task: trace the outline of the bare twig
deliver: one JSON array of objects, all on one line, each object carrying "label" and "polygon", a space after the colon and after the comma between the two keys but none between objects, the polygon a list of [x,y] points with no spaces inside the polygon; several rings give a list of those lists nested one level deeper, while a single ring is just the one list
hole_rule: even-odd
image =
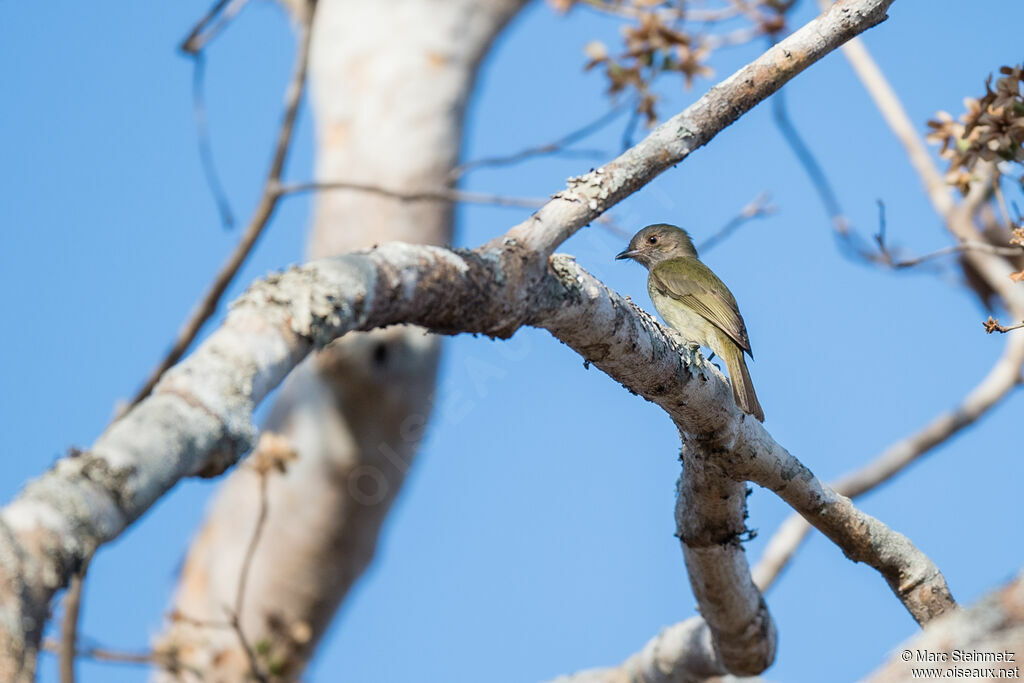
[{"label": "bare twig", "polygon": [[645,13],[655,12],[664,20],[684,20],[702,23],[714,23],[724,21],[738,16],[747,12],[746,2],[733,2],[729,6],[718,9],[684,8],[680,9],[671,7],[654,10],[641,10],[626,4],[615,4],[601,0],[579,0],[581,5],[602,13],[629,19],[638,19]]},{"label": "bare twig", "polygon": [[129,404],[128,408],[133,407],[150,394],[162,375],[181,358],[190,346],[207,320],[213,316],[224,293],[247,258],[274,213],[281,196],[278,190],[280,180],[290,147],[296,119],[305,86],[308,61],[313,9],[311,9],[303,21],[298,24],[298,43],[292,76],[286,89],[284,111],[270,167],[261,198],[239,243],[219,272],[205,295],[181,328],[171,348]]},{"label": "bare twig", "polygon": [[252,677],[261,683],[268,683],[268,677],[259,662],[256,652],[245,635],[240,621],[237,615],[233,614],[229,618],[229,622],[236,635],[248,661]]},{"label": "bare twig", "polygon": [[1024,250],[1020,247],[995,245],[989,242],[974,240],[966,240],[954,245],[950,245],[919,256],[905,259],[898,259],[888,246],[886,232],[885,205],[879,200],[879,232],[874,236],[879,251],[872,261],[883,264],[896,270],[914,267],[946,255],[959,254],[969,251],[975,251],[1000,256],[1024,256]]},{"label": "bare twig", "polygon": [[998,319],[994,318],[990,316],[983,324],[986,332],[990,334],[996,332],[1005,333],[1014,330],[1024,328],[1024,321],[1006,326],[999,324]]},{"label": "bare twig", "polygon": [[230,622],[237,635],[240,644],[248,659],[253,676],[262,683],[268,680],[259,662],[255,651],[245,635],[242,625],[242,613],[248,579],[256,549],[261,538],[267,517],[269,508],[267,492],[268,469],[256,469],[259,480],[259,509],[253,532],[243,558],[243,562],[241,567],[233,611],[230,616]]},{"label": "bare twig", "polygon": [[197,51],[194,55],[192,89],[193,109],[201,167],[223,224],[227,228],[234,227],[234,217],[229,200],[224,189],[214,160],[205,102],[205,54]]},{"label": "bare twig", "polygon": [[[996,172],[992,166],[975,168],[979,179],[972,182],[966,198],[958,204],[954,201],[953,192],[936,166],[924,141],[908,115],[899,98],[861,40],[855,37],[842,46],[843,52],[888,125],[904,149],[911,164],[920,177],[930,201],[949,231],[960,242],[985,241],[973,221],[978,209],[987,200],[995,182]],[[1024,311],[1024,289],[1017,287],[1009,278],[1013,269],[1007,260],[969,249],[964,252],[966,260],[993,291],[999,294],[1009,309]],[[830,6],[829,0],[819,0],[824,9]]]},{"label": "bare twig", "polygon": [[[565,148],[588,137],[609,124],[622,114],[626,104],[620,103],[587,124],[557,139],[547,143],[527,148],[512,154],[487,157],[468,161],[454,168],[449,174],[450,179],[457,179],[469,172],[478,168],[504,166],[511,165],[532,157],[556,154],[566,154],[573,151]],[[602,153],[596,150],[576,150],[575,154],[593,157],[600,157]]]},{"label": "bare twig", "polygon": [[426,201],[436,201],[458,203],[466,203],[535,209],[544,205],[548,200],[540,198],[517,197],[497,194],[466,191],[450,188],[440,188],[418,191],[401,191],[370,184],[344,181],[330,181],[318,182],[310,181],[277,186],[276,193],[280,196],[292,195],[308,192],[337,191],[353,191],[370,193],[407,202]]},{"label": "bare twig", "polygon": [[938,249],[923,255],[906,259],[895,260],[887,249],[882,252],[883,257],[888,265],[895,269],[901,269],[913,267],[940,257],[972,251],[977,251],[983,253],[1000,256],[1019,256],[1024,254],[1019,247],[1004,247],[985,242],[970,240]]},{"label": "bare twig", "polygon": [[851,231],[850,222],[841,208],[838,198],[826,174],[810,148],[801,137],[789,114],[784,90],[779,90],[771,99],[773,118],[781,134],[794,153],[810,179],[815,190],[830,219],[835,234],[857,254],[863,256],[871,251],[865,245],[858,243],[859,238]]},{"label": "bare twig", "polygon": [[1014,223],[1010,217],[1009,212],[1001,186],[1002,178],[1002,174],[997,174],[992,184],[994,194],[997,200],[997,204],[1000,210],[1005,226],[1009,229],[1014,228]]},{"label": "bare twig", "polygon": [[262,538],[269,515],[269,498],[268,494],[269,476],[274,472],[285,472],[289,463],[297,457],[297,452],[286,439],[279,434],[265,430],[260,436],[258,444],[247,461],[247,469],[255,473],[258,478],[258,510],[251,535],[245,549],[239,571],[236,591],[233,605],[225,608],[227,620],[220,620],[195,617],[179,611],[173,612],[169,617],[176,622],[182,622],[198,628],[229,629],[233,631],[248,662],[251,675],[259,681],[268,681],[269,675],[260,662],[260,657],[244,631],[243,616],[249,577],[251,573],[257,548]]},{"label": "bare twig", "polygon": [[[86,648],[80,648],[74,651],[74,657],[106,662],[147,665],[158,664],[167,661],[167,658],[153,651],[129,652],[100,647],[90,647]],[[64,641],[48,640],[43,643],[43,649],[47,651],[57,653],[63,658]]]},{"label": "bare twig", "polygon": [[241,10],[247,4],[248,0],[217,0],[211,8],[193,28],[188,35],[182,42],[179,47],[182,52],[194,56],[199,54],[213,38],[217,36],[223,29]]},{"label": "bare twig", "polygon": [[703,253],[713,248],[726,239],[744,224],[751,220],[768,216],[776,212],[777,207],[770,203],[770,194],[766,191],[759,194],[716,232],[701,242],[698,246],[698,252]]},{"label": "bare twig", "polygon": [[[857,234],[852,231],[829,180],[809,148],[800,136],[789,115],[781,91],[773,97],[773,114],[778,127],[804,167],[831,219],[836,233],[856,256],[866,261],[898,269],[914,267],[946,255],[976,252],[1000,256],[1020,256],[1022,252],[1019,248],[994,245],[983,240],[971,229],[958,229],[956,225],[965,226],[965,221],[958,216],[948,187],[932,162],[927,149],[911,123],[897,96],[860,40],[855,37],[841,48],[906,151],[913,167],[918,171],[932,204],[960,243],[916,257],[898,260],[886,245],[884,229],[884,205],[880,205],[880,230],[876,237],[877,251],[866,246]],[[972,202],[963,212],[966,217],[972,216],[980,198],[977,194]],[[831,3],[825,0],[820,3],[826,9]]]},{"label": "bare twig", "polygon": [[[348,332],[408,322],[445,332],[467,331],[506,337],[526,323],[544,327],[611,376],[664,409],[684,433],[706,440],[733,469],[728,475],[761,482],[810,515],[857,560],[871,561],[892,582],[903,561],[911,564],[907,575],[929,572],[917,585],[930,590],[930,602],[898,594],[920,620],[941,612],[950,603],[940,576],[905,539],[886,533],[885,557],[874,557],[864,533],[883,533],[883,525],[853,511],[847,501],[837,499],[774,442],[758,421],[746,419],[733,402],[726,380],[647,316],[554,250],[582,227],[700,147],[790,79],[855,34],[881,22],[892,0],[844,0],[844,6],[818,17],[705,94],[617,159],[576,179],[533,216],[475,250],[466,252],[400,243],[279,273],[252,287],[218,329],[160,385],[162,389],[111,426],[82,458],[64,459],[3,508],[0,526],[0,558],[29,557],[34,571],[24,571],[22,561],[0,563],[0,678],[28,679],[32,674],[39,636],[3,626],[43,622],[53,587],[67,580],[68,568],[92,549],[112,540],[184,476],[221,472],[253,445],[252,410],[291,370],[315,349]],[[780,482],[781,473],[797,473],[794,481]],[[88,479],[83,473],[101,470],[105,476]]]},{"label": "bare twig", "polygon": [[88,566],[88,562],[84,562],[77,572],[73,575],[70,582],[63,601],[64,612],[62,621],[59,654],[60,675],[61,683],[75,683],[75,661],[77,649],[78,629],[84,581],[85,576]]},{"label": "bare twig", "polygon": [[632,107],[630,115],[624,128],[621,138],[621,149],[625,151],[633,146],[635,133],[640,121],[640,110],[636,107]]}]

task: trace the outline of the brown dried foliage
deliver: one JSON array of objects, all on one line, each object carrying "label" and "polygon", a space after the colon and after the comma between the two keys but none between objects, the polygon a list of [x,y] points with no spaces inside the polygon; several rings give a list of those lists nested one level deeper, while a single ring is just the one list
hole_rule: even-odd
[{"label": "brown dried foliage", "polygon": [[698,77],[709,77],[714,74],[708,62],[714,51],[722,47],[748,42],[760,36],[779,33],[785,29],[784,13],[793,5],[793,0],[728,0],[713,7],[676,0],[548,0],[556,10],[564,12],[578,5],[622,18],[630,23],[622,27],[623,47],[616,55],[601,41],[593,41],[584,48],[588,61],[584,69],[603,67],[612,96],[631,89],[637,94],[637,110],[651,126],[657,121],[656,104],[659,98],[652,88],[653,82],[664,73],[680,73],[688,89]]},{"label": "brown dried foliage", "polygon": [[[991,74],[985,83],[986,93],[980,98],[968,98],[964,100],[965,112],[958,121],[945,111],[938,112],[935,119],[927,122],[931,131],[928,135],[929,141],[940,145],[940,155],[951,163],[945,179],[966,195],[973,176],[973,172],[979,161],[995,162],[1000,172],[1006,172],[1006,165],[998,162],[1012,162],[1020,173],[1024,159],[1024,97],[1021,92],[1024,81],[1024,66],[1002,66],[993,90]],[[1017,175],[1018,182],[1024,181],[1024,175]]]}]

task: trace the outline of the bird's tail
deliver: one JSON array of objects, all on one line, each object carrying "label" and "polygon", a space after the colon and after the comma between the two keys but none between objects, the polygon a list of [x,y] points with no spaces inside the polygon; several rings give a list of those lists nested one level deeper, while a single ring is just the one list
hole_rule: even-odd
[{"label": "bird's tail", "polygon": [[735,401],[738,407],[746,413],[751,415],[761,422],[764,422],[764,414],[755,392],[742,350],[731,340],[724,340],[722,356],[727,368],[731,382]]}]

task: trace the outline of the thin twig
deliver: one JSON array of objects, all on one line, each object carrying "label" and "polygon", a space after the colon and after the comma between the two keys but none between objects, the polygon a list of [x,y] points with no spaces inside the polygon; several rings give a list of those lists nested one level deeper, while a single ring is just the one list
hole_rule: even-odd
[{"label": "thin twig", "polygon": [[234,611],[237,618],[241,617],[244,600],[248,579],[256,549],[259,543],[268,514],[269,503],[267,494],[268,474],[265,470],[257,471],[259,479],[259,509],[251,538],[245,552],[236,593]]},{"label": "thin twig", "polygon": [[[620,116],[625,107],[625,103],[620,103],[605,112],[599,117],[579,128],[557,139],[547,143],[527,148],[512,154],[487,157],[468,161],[454,168],[449,174],[449,178],[454,180],[461,177],[471,171],[481,167],[494,167],[511,165],[532,157],[572,152],[565,148],[591,135],[606,126]],[[577,153],[589,156],[600,156],[602,152],[595,150],[576,150]]]},{"label": "thin twig", "polygon": [[868,262],[884,265],[896,270],[914,267],[944,256],[972,251],[976,251],[1001,256],[1019,256],[1024,252],[1021,248],[1000,246],[976,240],[968,240],[936,250],[920,256],[903,259],[898,259],[888,246],[886,237],[884,204],[879,201],[879,230],[875,237],[878,250],[869,249],[850,228],[849,222],[842,210],[830,182],[810,149],[803,140],[790,118],[783,97],[783,90],[773,96],[773,114],[780,131],[798,158],[812,182],[822,203],[829,215],[836,233],[857,257]]},{"label": "thin twig", "polygon": [[794,153],[807,174],[831,222],[835,233],[859,255],[869,251],[862,245],[854,244],[857,238],[851,236],[850,223],[842,209],[835,192],[827,176],[808,145],[803,140],[789,114],[784,89],[774,94],[771,99],[773,119],[783,137]]},{"label": "thin twig", "polygon": [[[75,650],[73,654],[78,658],[84,658],[99,661],[142,665],[159,664],[167,660],[164,656],[152,651],[132,652],[122,651],[99,647],[89,647]],[[59,654],[63,659],[64,642],[50,639],[43,643],[43,650]]]},{"label": "thin twig", "polygon": [[230,617],[230,622],[237,635],[240,644],[248,659],[253,676],[259,681],[263,682],[267,681],[267,677],[262,670],[255,651],[245,635],[242,625],[242,614],[248,580],[256,550],[262,535],[269,509],[269,502],[267,493],[268,471],[264,469],[257,469],[259,480],[259,509],[253,532],[243,558],[235,599],[234,607]]},{"label": "thin twig", "polygon": [[61,638],[59,646],[59,655],[60,677],[61,683],[75,683],[75,660],[77,652],[78,626],[81,608],[84,579],[89,563],[84,563],[72,577],[63,602],[64,612],[61,627]]},{"label": "thin twig", "polygon": [[207,292],[181,328],[170,350],[154,370],[125,410],[132,408],[149,395],[163,374],[179,360],[191,345],[207,320],[213,316],[224,293],[249,255],[258,239],[274,213],[281,196],[279,190],[281,177],[291,144],[295,123],[305,87],[308,65],[309,47],[314,4],[298,28],[298,44],[293,72],[285,92],[285,106],[270,167],[261,198],[239,243],[215,277]]},{"label": "thin twig", "polygon": [[[539,198],[533,198],[467,191],[450,188],[405,192],[370,184],[341,181],[331,182],[315,182],[311,181],[280,186],[277,191],[282,196],[311,192],[346,190],[375,194],[405,202],[426,201],[435,201],[497,206],[503,207],[536,209],[546,204],[548,200]],[[611,214],[603,214],[593,221],[618,237],[627,237],[631,234],[620,229]]]},{"label": "thin twig", "polygon": [[630,116],[624,129],[621,138],[621,149],[625,151],[633,146],[633,139],[640,120],[640,111],[636,105],[631,108]]},{"label": "thin twig", "polygon": [[985,242],[971,240],[954,245],[947,246],[917,257],[898,260],[893,260],[888,251],[884,252],[888,264],[895,269],[902,269],[916,266],[928,261],[944,256],[972,251],[976,251],[999,256],[1019,256],[1024,255],[1024,250],[1018,247],[1004,247]]},{"label": "thin twig", "polygon": [[[961,242],[984,241],[973,220],[979,207],[988,200],[997,175],[996,169],[990,165],[974,169],[980,179],[973,182],[966,198],[958,205],[954,200],[952,190],[937,167],[922,137],[907,113],[899,97],[861,40],[855,37],[842,46],[843,52],[888,125],[903,147],[911,164],[921,179],[933,208],[945,224],[950,233]],[[1005,304],[1016,317],[1020,317],[1024,308],[1024,290],[1015,286],[1008,277],[1013,269],[1008,260],[983,257],[972,252],[967,255],[968,261],[994,292],[999,294]],[[829,6],[828,0],[818,0],[823,7]]]},{"label": "thin twig", "polygon": [[205,178],[224,226],[228,228],[234,227],[234,216],[229,200],[221,182],[214,158],[205,103],[205,55],[202,51],[194,54],[192,90],[193,110],[200,161]]},{"label": "thin twig", "polygon": [[878,255],[873,260],[898,270],[917,266],[921,264],[947,255],[958,254],[970,251],[976,251],[1001,256],[1019,256],[1024,255],[1024,248],[1009,246],[999,246],[986,242],[975,240],[966,240],[958,244],[941,248],[917,257],[898,259],[888,246],[887,241],[886,229],[885,206],[883,202],[879,201],[879,231],[875,236],[875,240],[878,247]]},{"label": "thin twig", "polygon": [[995,197],[1005,224],[1008,229],[1012,229],[1013,225],[1001,187],[1002,178],[1002,174],[997,174],[993,180],[992,185]]},{"label": "thin twig", "polygon": [[663,20],[682,20],[700,23],[714,23],[724,21],[746,13],[745,3],[739,2],[732,3],[727,7],[719,9],[711,9],[689,8],[684,9],[670,8],[660,8],[656,10],[641,10],[628,5],[608,3],[603,0],[580,0],[580,5],[602,13],[629,19],[639,19],[646,13],[655,13]]},{"label": "thin twig", "polygon": [[700,243],[697,248],[698,252],[702,254],[713,248],[726,239],[740,227],[750,220],[767,216],[776,212],[777,208],[770,203],[770,195],[766,190],[759,194],[716,232]]},{"label": "thin twig", "polygon": [[186,54],[197,56],[213,38],[217,36],[223,29],[241,10],[247,4],[248,0],[217,0],[211,8],[193,28],[178,48]]},{"label": "thin twig", "polygon": [[1024,321],[1014,324],[1005,326],[1000,324],[997,319],[990,316],[983,324],[986,332],[990,334],[994,332],[1006,333],[1018,329],[1024,328]]},{"label": "thin twig", "polygon": [[441,188],[417,191],[400,191],[371,184],[343,181],[330,181],[320,182],[311,181],[281,185],[277,189],[277,193],[281,196],[312,192],[347,190],[374,194],[407,202],[426,201],[436,201],[458,203],[466,203],[536,209],[547,203],[548,199],[519,197],[488,193],[481,193],[448,188]]},{"label": "thin twig", "polygon": [[248,661],[253,677],[262,682],[266,682],[268,678],[261,666],[256,652],[243,630],[242,617],[249,576],[251,572],[256,550],[261,539],[269,512],[268,483],[269,469],[261,467],[253,468],[259,479],[259,504],[257,516],[251,537],[246,549],[240,569],[235,598],[233,606],[227,609],[228,617],[226,621],[193,617],[176,611],[170,615],[170,619],[202,628],[229,629],[233,630]]}]

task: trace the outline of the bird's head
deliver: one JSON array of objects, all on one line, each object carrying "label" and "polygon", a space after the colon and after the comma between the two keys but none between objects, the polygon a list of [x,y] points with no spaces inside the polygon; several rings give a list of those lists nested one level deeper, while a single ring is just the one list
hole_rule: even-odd
[{"label": "bird's head", "polygon": [[697,253],[689,234],[681,228],[667,224],[655,224],[646,227],[637,232],[630,241],[627,249],[616,255],[616,259],[632,259],[648,268],[652,267],[665,260],[682,257],[697,258]]}]

